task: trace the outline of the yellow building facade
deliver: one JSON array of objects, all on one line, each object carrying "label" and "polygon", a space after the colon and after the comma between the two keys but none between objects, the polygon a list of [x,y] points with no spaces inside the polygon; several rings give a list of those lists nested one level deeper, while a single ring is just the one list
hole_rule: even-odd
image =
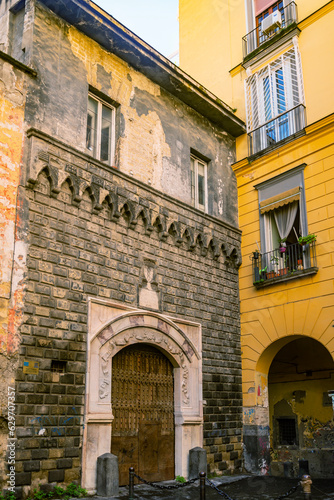
[{"label": "yellow building facade", "polygon": [[334,477],[333,459],[334,433],[331,392],[334,388],[334,264],[333,260],[334,216],[334,114],[332,48],[334,44],[334,2],[301,0],[297,2],[256,0],[180,0],[180,65],[235,110],[236,115],[247,123],[247,133],[237,139],[237,161],[233,166],[238,185],[239,209],[239,223],[243,233],[242,242],[243,263],[240,269],[241,330],[243,369],[244,441],[244,463],[247,470],[257,473],[294,476],[308,471],[313,477]]}]

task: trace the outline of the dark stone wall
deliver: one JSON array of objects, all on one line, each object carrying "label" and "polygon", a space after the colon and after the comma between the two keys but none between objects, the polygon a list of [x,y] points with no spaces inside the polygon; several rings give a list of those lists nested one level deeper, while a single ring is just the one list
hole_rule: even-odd
[{"label": "dark stone wall", "polygon": [[233,225],[238,226],[237,192],[235,176],[230,166],[235,160],[235,139],[208,120],[138,72],[125,62],[101,49],[98,44],[79,32],[37,2],[34,26],[33,53],[31,64],[38,72],[37,78],[31,83],[26,106],[26,120],[30,125],[74,146],[85,153],[87,102],[88,89],[92,88],[117,106],[115,167],[160,190],[187,203],[191,203],[190,152],[194,151],[208,159],[208,213],[220,218]]},{"label": "dark stone wall", "polygon": [[[25,116],[27,133],[20,190],[20,218],[26,230],[22,238],[27,254],[25,309],[21,329],[21,359],[17,377],[17,416],[16,487],[55,482],[69,482],[80,479],[85,384],[88,298],[98,297],[137,307],[143,263],[148,260],[154,263],[160,300],[160,313],[202,323],[204,421],[204,444],[207,450],[210,470],[238,471],[241,466],[241,437],[242,415],[238,268],[240,264],[240,233],[237,228],[237,194],[235,178],[230,165],[234,158],[234,139],[192,109],[83,35],[37,3],[34,30],[31,65],[37,70],[38,78],[29,81]],[[92,159],[85,150],[87,98],[90,87],[117,105],[115,166],[108,166]],[[190,151],[196,151],[210,160],[208,173],[209,213],[205,214],[190,207]],[[39,373],[35,375],[23,373],[23,360],[39,362]]]},{"label": "dark stone wall", "polygon": [[[17,460],[18,486],[36,480],[68,482],[80,478],[80,455],[81,451],[86,360],[87,304],[88,297],[100,297],[138,307],[138,291],[144,259],[149,259],[155,263],[157,287],[160,294],[160,312],[202,323],[204,417],[204,441],[211,470],[239,470],[241,466],[241,369],[239,335],[238,276],[240,233],[222,223],[117,172],[106,172],[103,166],[84,161],[56,141],[33,136],[29,140],[32,161],[38,164],[39,174],[26,190],[26,197],[29,201],[29,237],[27,289],[21,351],[22,361],[17,380],[17,433],[18,441]],[[22,373],[23,359],[39,361],[39,375],[30,375]],[[109,188],[111,195],[97,207],[93,193],[98,183],[100,189]],[[72,187],[86,178],[87,187],[78,199]],[[52,366],[61,361],[66,363],[65,373],[52,372]],[[57,189],[51,169],[55,163],[61,183]]]}]

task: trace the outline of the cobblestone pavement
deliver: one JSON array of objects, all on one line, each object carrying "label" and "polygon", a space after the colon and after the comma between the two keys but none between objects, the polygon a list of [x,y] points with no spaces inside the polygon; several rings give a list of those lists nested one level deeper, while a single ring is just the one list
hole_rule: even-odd
[{"label": "cobblestone pavement", "polygon": [[[293,479],[256,476],[244,476],[236,476],[217,478],[211,480],[221,493],[219,493],[207,485],[205,500],[218,500],[222,498],[234,500],[274,500],[288,492],[292,488],[298,484],[298,479]],[[178,500],[200,500],[199,481],[196,481],[194,484],[180,488],[176,490],[159,490],[150,486],[141,484],[134,487],[135,494],[134,495],[134,500],[159,500],[163,499]],[[312,487],[312,500],[334,500],[334,480],[318,479],[314,479]],[[128,487],[120,487],[119,495],[116,497],[109,497],[109,500],[128,500]],[[304,496],[300,487],[292,495],[286,498],[293,500],[304,500]],[[93,500],[108,500],[104,497],[99,497],[95,496]],[[174,482],[159,483],[163,485],[178,484]],[[222,493],[223,491],[227,496]]]}]

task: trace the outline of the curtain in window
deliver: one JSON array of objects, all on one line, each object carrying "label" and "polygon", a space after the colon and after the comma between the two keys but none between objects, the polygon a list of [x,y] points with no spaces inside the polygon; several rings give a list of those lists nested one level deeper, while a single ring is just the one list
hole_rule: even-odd
[{"label": "curtain in window", "polygon": [[291,231],[295,220],[298,208],[298,201],[294,201],[294,202],[286,205],[280,208],[281,209],[274,210],[274,216],[277,227],[281,240],[287,237]]}]

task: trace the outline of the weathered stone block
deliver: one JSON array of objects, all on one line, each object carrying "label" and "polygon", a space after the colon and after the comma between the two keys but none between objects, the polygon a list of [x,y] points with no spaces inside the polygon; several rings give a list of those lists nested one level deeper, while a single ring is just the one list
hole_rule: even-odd
[{"label": "weathered stone block", "polygon": [[64,480],[65,475],[64,470],[50,470],[48,474],[48,480],[50,483],[55,482],[63,482]]},{"label": "weathered stone block", "polygon": [[97,495],[106,497],[118,495],[119,491],[119,480],[118,459],[116,456],[110,453],[106,453],[98,457],[97,462]]},{"label": "weathered stone block", "polygon": [[15,480],[15,482],[16,486],[20,486],[27,485],[31,484],[31,472],[23,472],[21,473],[16,473]]},{"label": "weathered stone block", "polygon": [[199,472],[207,472],[207,453],[205,449],[198,447],[194,447],[189,452],[189,479],[199,478]]}]

